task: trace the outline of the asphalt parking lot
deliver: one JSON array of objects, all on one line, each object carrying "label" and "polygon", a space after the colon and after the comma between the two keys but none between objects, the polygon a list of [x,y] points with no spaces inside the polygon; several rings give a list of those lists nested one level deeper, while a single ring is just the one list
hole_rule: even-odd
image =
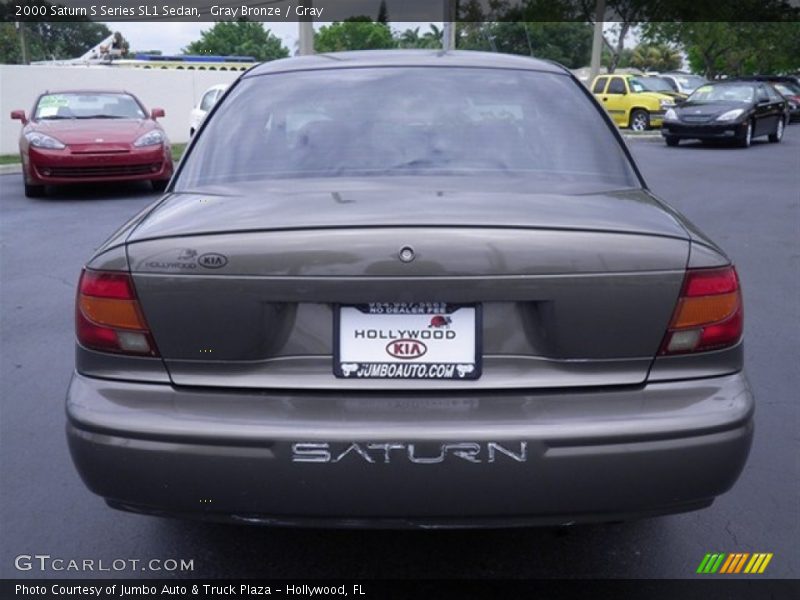
[{"label": "asphalt parking lot", "polygon": [[751,457],[738,484],[711,507],[694,513],[632,523],[569,528],[483,531],[338,531],[253,528],[158,519],[113,511],[84,488],[70,462],[64,435],[64,394],[73,365],[73,305],[76,281],[85,258],[117,227],[157,197],[145,186],[79,188],[38,200],[25,199],[19,174],[0,176],[0,323],[2,327],[0,417],[0,577],[67,577],[115,575],[109,572],[17,571],[13,559],[20,554],[44,554],[66,559],[101,559],[108,564],[115,559],[193,559],[193,573],[119,572],[126,576],[416,578],[455,577],[691,577],[705,552],[774,552],[766,576],[800,578],[800,418],[800,125],[789,128],[782,145],[758,141],[748,150],[691,144],[669,149],[660,142],[634,141],[629,144],[651,188],[690,218],[726,249],[738,266],[745,293],[747,370],[757,398],[756,435]]}]

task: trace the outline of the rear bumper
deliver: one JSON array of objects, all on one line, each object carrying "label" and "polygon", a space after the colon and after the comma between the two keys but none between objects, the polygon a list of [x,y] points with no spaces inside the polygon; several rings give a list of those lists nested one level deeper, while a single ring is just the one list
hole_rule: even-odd
[{"label": "rear bumper", "polygon": [[[689,510],[704,506],[733,485],[746,461],[753,435],[753,397],[743,373],[718,378],[651,384],[637,388],[541,393],[499,392],[401,395],[257,392],[176,389],[169,385],[117,382],[74,375],[67,396],[68,438],[73,460],[87,487],[116,507],[143,512],[267,524],[350,526],[504,526],[617,520]],[[314,452],[298,453],[296,443],[316,444]],[[488,449],[493,443],[517,455]],[[324,459],[330,460],[297,462],[297,457]]]}]

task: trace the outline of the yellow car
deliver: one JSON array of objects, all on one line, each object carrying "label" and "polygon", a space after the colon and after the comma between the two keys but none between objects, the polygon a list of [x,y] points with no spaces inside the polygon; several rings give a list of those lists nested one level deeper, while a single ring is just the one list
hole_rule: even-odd
[{"label": "yellow car", "polygon": [[616,124],[621,127],[628,127],[635,131],[642,131],[655,127],[660,127],[666,110],[675,106],[675,99],[667,94],[646,91],[645,86],[633,75],[625,74],[603,75],[596,77],[591,86],[592,93],[603,105]]}]

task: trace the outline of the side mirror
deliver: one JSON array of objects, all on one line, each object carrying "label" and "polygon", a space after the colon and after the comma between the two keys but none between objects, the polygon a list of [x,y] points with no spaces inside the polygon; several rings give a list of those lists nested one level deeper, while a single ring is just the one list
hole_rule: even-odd
[{"label": "side mirror", "polygon": [[151,118],[154,120],[158,118],[162,118],[165,117],[165,112],[163,108],[153,108],[151,111]]},{"label": "side mirror", "polygon": [[24,126],[28,121],[24,110],[13,110],[10,115],[12,120],[20,120]]}]

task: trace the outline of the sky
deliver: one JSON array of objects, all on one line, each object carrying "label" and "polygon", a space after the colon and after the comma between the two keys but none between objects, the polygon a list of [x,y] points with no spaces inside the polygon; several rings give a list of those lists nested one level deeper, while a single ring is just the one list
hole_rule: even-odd
[{"label": "sky", "polygon": [[[187,45],[200,37],[202,31],[212,28],[215,23],[207,22],[174,22],[170,23],[136,22],[123,22],[117,21],[103,23],[113,31],[120,31],[125,39],[129,42],[131,50],[137,51],[148,50],[160,50],[165,54],[178,54]],[[298,22],[268,22],[263,25],[283,41],[284,45],[289,49],[290,54],[294,54],[296,43],[298,39]],[[428,27],[420,23],[409,23],[393,22],[389,24],[393,30],[403,31],[408,28],[420,27],[420,34],[428,31]],[[318,28],[327,23],[319,23],[314,26]]]}]

